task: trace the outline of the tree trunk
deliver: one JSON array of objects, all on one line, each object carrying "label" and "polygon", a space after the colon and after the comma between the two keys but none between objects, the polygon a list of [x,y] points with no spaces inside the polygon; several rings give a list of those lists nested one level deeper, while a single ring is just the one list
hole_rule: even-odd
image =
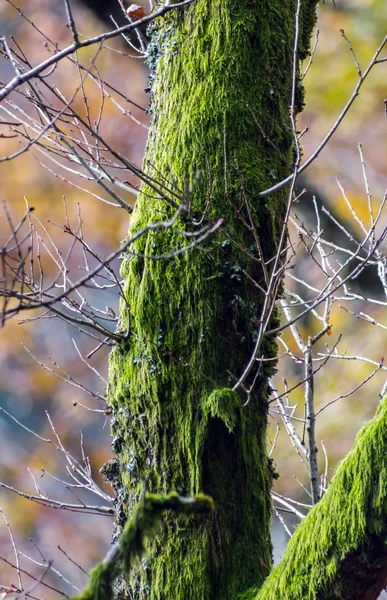
[{"label": "tree trunk", "polygon": [[[174,193],[184,199],[187,208],[172,228],[151,230],[130,247],[122,265],[126,298],[130,307],[130,335],[128,341],[113,348],[110,364],[110,401],[113,408],[113,448],[118,458],[122,480],[118,496],[122,518],[129,515],[145,484],[151,492],[175,491],[186,496],[202,491],[213,497],[216,508],[214,517],[203,520],[170,516],[164,519],[161,532],[127,584],[127,598],[190,600],[233,600],[250,588],[259,588],[271,569],[270,496],[272,474],[266,451],[267,381],[275,366],[276,343],[267,337],[259,353],[267,360],[257,363],[245,385],[255,384],[247,402],[246,394],[230,390],[252,355],[263,298],[264,279],[260,252],[268,262],[277,252],[288,191],[284,190],[264,199],[258,193],[291,173],[293,159],[293,137],[289,117],[295,31],[296,0],[197,0],[191,5],[170,13],[155,26],[150,47],[152,121],[144,165],[149,176],[165,186],[158,195],[153,186],[144,185],[134,211],[130,236],[152,223],[170,219],[174,211],[166,197],[178,202]],[[298,56],[305,59],[315,15],[315,0],[302,2]],[[203,224],[224,220],[221,230],[197,248],[179,253],[192,239],[181,234],[195,232],[204,213]],[[297,85],[297,111],[302,107],[302,89]],[[127,310],[122,307],[122,327],[128,326]],[[174,252],[172,258],[156,259]],[[194,187],[189,199],[185,190]]]}]

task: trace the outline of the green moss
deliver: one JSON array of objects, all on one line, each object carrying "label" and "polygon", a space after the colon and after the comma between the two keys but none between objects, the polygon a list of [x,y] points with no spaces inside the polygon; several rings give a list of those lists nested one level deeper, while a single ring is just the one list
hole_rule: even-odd
[{"label": "green moss", "polygon": [[[200,523],[168,516],[156,541],[148,549],[147,568],[137,569],[129,583],[131,596],[152,599],[228,600],[265,579],[271,567],[270,516],[271,473],[266,455],[267,379],[275,367],[276,340],[266,339],[260,352],[268,359],[256,367],[246,385],[256,382],[249,403],[228,389],[243,370],[253,350],[263,296],[251,280],[264,284],[255,237],[257,233],[266,262],[276,254],[287,190],[262,200],[258,192],[289,174],[293,140],[288,113],[291,85],[295,1],[198,0],[183,10],[170,13],[156,25],[150,49],[152,110],[153,118],[145,161],[147,173],[176,192],[195,182],[188,213],[171,229],[150,231],[131,246],[123,262],[124,291],[130,307],[130,340],[113,349],[110,364],[110,400],[114,413],[112,429],[125,490],[120,496],[128,513],[146,481],[150,490],[161,493],[173,489],[186,496],[203,490],[214,498],[216,515]],[[174,209],[149,186],[144,185],[132,216],[131,235],[148,225],[171,217]],[[167,261],[155,258],[178,250],[188,243],[181,231],[194,234],[204,210],[204,223],[224,219],[222,231],[205,241],[200,249],[192,249]],[[303,10],[314,14],[315,2],[307,2]],[[122,321],[126,323],[126,308],[122,310]]]},{"label": "green moss", "polygon": [[228,388],[224,388],[220,389],[215,389],[204,401],[204,412],[213,417],[219,417],[224,423],[229,431],[233,431],[237,422],[238,415],[237,414],[237,409],[241,404],[239,394]]},{"label": "green moss", "polygon": [[115,568],[112,565],[100,563],[91,571],[88,587],[79,595],[73,598],[72,600],[113,600],[114,596],[113,589],[113,583],[116,572]]},{"label": "green moss", "polygon": [[[373,420],[364,426],[358,435],[353,449],[339,467],[324,497],[300,524],[290,541],[280,565],[274,569],[261,590],[256,596],[256,600],[341,600],[366,597],[367,582],[362,581],[374,566],[380,572],[380,566],[376,563],[386,552],[382,550],[387,542],[387,401],[385,398]],[[361,565],[355,573],[356,563]]]},{"label": "green moss", "polygon": [[198,495],[193,498],[184,498],[175,493],[165,495],[146,494],[140,503],[136,505],[131,520],[127,522],[117,545],[113,550],[110,557],[101,562],[91,571],[89,582],[86,590],[71,600],[113,600],[114,595],[113,586],[116,578],[122,571],[129,576],[134,561],[142,556],[145,550],[145,541],[154,536],[162,512],[169,510],[187,517],[189,515],[206,515],[213,511],[213,502],[209,497],[202,494]]},{"label": "green moss", "polygon": [[246,591],[238,596],[237,600],[255,600],[256,596],[257,596],[258,590],[257,588],[253,588],[251,589]]}]

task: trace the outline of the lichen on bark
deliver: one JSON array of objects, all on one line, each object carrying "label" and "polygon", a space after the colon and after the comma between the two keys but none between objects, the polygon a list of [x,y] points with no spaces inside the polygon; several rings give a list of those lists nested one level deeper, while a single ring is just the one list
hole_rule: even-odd
[{"label": "lichen on bark", "polygon": [[[185,600],[232,600],[252,586],[260,586],[271,567],[270,517],[271,513],[270,492],[272,475],[266,452],[267,379],[275,367],[276,341],[266,338],[260,352],[265,359],[250,376],[257,379],[248,403],[242,393],[230,392],[235,376],[240,375],[253,350],[263,296],[252,280],[262,285],[263,277],[254,235],[258,236],[266,262],[276,254],[287,189],[263,200],[258,193],[289,174],[293,158],[293,137],[289,120],[296,2],[292,0],[197,0],[193,4],[168,15],[156,25],[150,47],[152,121],[144,165],[148,175],[176,192],[194,184],[188,214],[171,229],[151,231],[130,247],[122,266],[126,298],[130,307],[130,339],[114,347],[110,362],[109,400],[113,409],[113,448],[122,469],[123,488],[118,492],[128,514],[146,482],[151,492],[191,495],[201,491],[215,499],[216,515],[203,521],[165,517],[162,530],[128,583],[128,597]],[[172,217],[173,209],[151,186],[144,185],[134,210],[130,235],[149,224]],[[157,257],[174,251],[188,243],[180,231],[195,232],[195,218],[205,212],[205,221],[225,220],[221,231],[198,248],[161,261]],[[315,14],[315,1],[303,2],[299,56],[305,58]],[[302,88],[298,84],[297,109],[302,107]],[[127,314],[122,308],[122,325],[127,325]]]}]

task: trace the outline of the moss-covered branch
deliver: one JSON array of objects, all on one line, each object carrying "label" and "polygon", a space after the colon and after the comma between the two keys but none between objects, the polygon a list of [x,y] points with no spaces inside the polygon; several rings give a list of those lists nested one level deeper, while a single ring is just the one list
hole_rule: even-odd
[{"label": "moss-covered branch", "polygon": [[290,541],[282,561],[273,571],[258,594],[249,597],[261,600],[376,600],[387,582],[387,398],[385,398],[372,421],[365,425],[358,435],[354,447],[339,467],[324,497],[299,526]]},{"label": "moss-covered branch", "polygon": [[174,493],[167,495],[146,494],[143,500],[136,506],[131,520],[127,522],[121,536],[104,561],[98,564],[91,572],[88,587],[78,596],[72,600],[113,600],[114,596],[113,588],[114,580],[123,572],[129,576],[135,558],[141,557],[145,550],[146,540],[152,538],[156,531],[162,512],[169,510],[182,515],[210,514],[213,509],[213,503],[209,497],[202,495],[191,498],[181,497]]}]

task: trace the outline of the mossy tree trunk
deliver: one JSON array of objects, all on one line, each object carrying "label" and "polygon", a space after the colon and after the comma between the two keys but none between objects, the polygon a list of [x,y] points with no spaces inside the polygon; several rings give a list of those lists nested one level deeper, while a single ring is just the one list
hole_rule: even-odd
[{"label": "mossy tree trunk", "polygon": [[[175,491],[186,496],[202,491],[213,497],[217,513],[205,520],[165,517],[160,535],[128,583],[127,598],[186,600],[233,600],[250,588],[259,588],[271,569],[270,506],[271,471],[266,451],[267,381],[275,366],[276,344],[267,338],[259,353],[267,360],[256,365],[246,385],[256,382],[247,404],[245,394],[228,391],[251,357],[264,296],[253,282],[264,285],[259,252],[269,262],[277,253],[288,189],[263,200],[258,193],[289,174],[293,160],[293,137],[289,117],[295,31],[296,0],[196,0],[193,4],[173,12],[156,25],[149,51],[151,66],[151,108],[153,117],[144,164],[149,175],[175,191],[195,183],[188,212],[171,229],[151,231],[131,246],[122,266],[126,297],[130,307],[130,335],[128,341],[114,347],[110,365],[110,399],[113,410],[114,447],[120,466],[123,486],[119,490],[120,508],[128,515],[141,494],[145,482],[152,493]],[[171,218],[174,209],[150,187],[143,186],[131,224],[131,235],[148,224]],[[188,244],[181,231],[194,232],[199,228],[195,221],[205,212],[204,223],[224,219],[222,229],[201,246],[168,259],[155,260]],[[305,58],[315,17],[315,0],[305,0],[301,5],[298,57]],[[297,84],[297,110],[302,106],[302,92]],[[122,309],[122,325],[127,325],[127,313]]]}]

